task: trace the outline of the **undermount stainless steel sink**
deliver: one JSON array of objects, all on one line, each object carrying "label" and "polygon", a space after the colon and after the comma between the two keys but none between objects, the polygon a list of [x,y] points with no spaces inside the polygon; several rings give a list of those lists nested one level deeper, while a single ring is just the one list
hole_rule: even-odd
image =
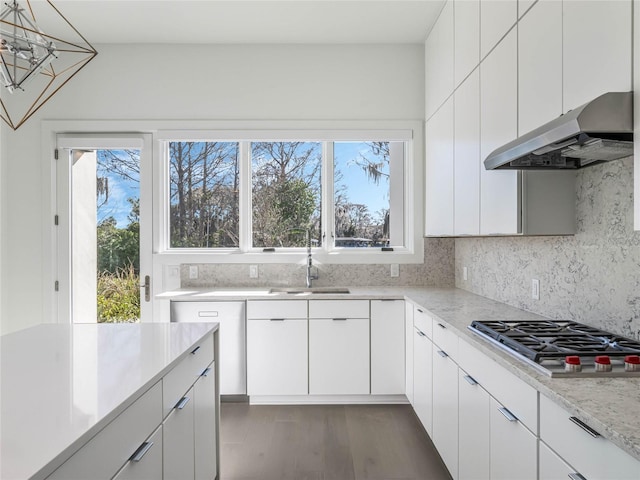
[{"label": "undermount stainless steel sink", "polygon": [[350,293],[349,289],[345,288],[333,287],[314,287],[310,288],[298,287],[279,287],[277,288],[271,288],[269,291],[270,294],[288,294],[293,295],[316,294],[348,294]]}]

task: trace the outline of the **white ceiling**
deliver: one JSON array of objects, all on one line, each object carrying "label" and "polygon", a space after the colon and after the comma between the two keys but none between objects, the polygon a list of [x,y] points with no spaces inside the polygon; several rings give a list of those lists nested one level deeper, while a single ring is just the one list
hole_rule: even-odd
[{"label": "white ceiling", "polygon": [[[51,1],[91,44],[116,43],[239,44],[272,43],[339,44],[349,43],[364,44],[395,44],[422,43],[442,8],[445,0],[53,0]],[[39,26],[47,33],[47,10],[51,11],[43,0],[31,0]]]}]

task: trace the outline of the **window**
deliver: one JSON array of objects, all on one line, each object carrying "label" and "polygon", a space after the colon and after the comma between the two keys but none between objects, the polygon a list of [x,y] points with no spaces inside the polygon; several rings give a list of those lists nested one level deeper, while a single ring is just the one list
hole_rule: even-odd
[{"label": "window", "polygon": [[399,264],[422,260],[422,250],[415,248],[421,238],[415,227],[421,220],[421,206],[414,201],[419,175],[414,175],[412,130],[384,131],[302,131],[298,130],[254,131],[227,131],[196,132],[182,138],[179,131],[160,134],[166,163],[165,211],[161,215],[166,226],[161,236],[165,243],[159,246],[159,253],[189,254],[189,261],[207,261],[206,257],[196,258],[196,254],[223,253],[216,261],[245,263],[260,254],[259,262],[286,262],[300,260],[286,255],[303,253],[309,243],[317,259],[329,263],[350,261],[358,263],[380,262],[389,263],[392,256]]}]

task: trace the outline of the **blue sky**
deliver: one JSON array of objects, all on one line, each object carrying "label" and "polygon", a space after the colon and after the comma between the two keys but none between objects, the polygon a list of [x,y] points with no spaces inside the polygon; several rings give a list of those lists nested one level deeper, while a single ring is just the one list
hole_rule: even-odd
[{"label": "blue sky", "polygon": [[[129,223],[128,216],[131,210],[131,206],[127,200],[129,198],[139,198],[139,183],[118,175],[112,173],[97,173],[99,175],[108,177],[109,195],[108,200],[105,204],[98,208],[97,215],[98,222],[106,218],[111,216],[115,218],[119,228],[125,228]],[[101,151],[98,151],[98,163],[100,163]],[[98,171],[100,172],[100,168],[98,165]]]}]

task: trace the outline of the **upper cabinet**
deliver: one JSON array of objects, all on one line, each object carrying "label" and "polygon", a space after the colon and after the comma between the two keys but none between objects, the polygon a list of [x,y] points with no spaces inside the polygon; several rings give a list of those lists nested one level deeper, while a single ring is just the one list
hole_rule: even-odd
[{"label": "upper cabinet", "polygon": [[480,0],[466,0],[462,1],[453,2],[454,16],[454,81],[455,87],[458,87],[462,82],[477,66],[480,60],[480,48],[479,44],[480,32]]},{"label": "upper cabinet", "polygon": [[518,24],[518,58],[523,60],[518,62],[518,137],[561,115],[562,111],[562,0],[546,0],[537,2]]},{"label": "upper cabinet", "polygon": [[454,83],[454,2],[450,0],[445,5],[438,18],[425,43],[425,74],[426,94],[425,98],[426,118],[430,118],[442,104],[453,93]]},{"label": "upper cabinet", "polygon": [[481,0],[480,5],[480,16],[481,22],[480,33],[480,56],[482,60],[500,41],[504,36],[515,24],[517,20],[518,6],[517,0]]},{"label": "upper cabinet", "polygon": [[607,92],[623,92],[632,90],[632,0],[611,1],[607,0],[566,0],[562,2],[563,16],[563,111],[567,112]]}]

